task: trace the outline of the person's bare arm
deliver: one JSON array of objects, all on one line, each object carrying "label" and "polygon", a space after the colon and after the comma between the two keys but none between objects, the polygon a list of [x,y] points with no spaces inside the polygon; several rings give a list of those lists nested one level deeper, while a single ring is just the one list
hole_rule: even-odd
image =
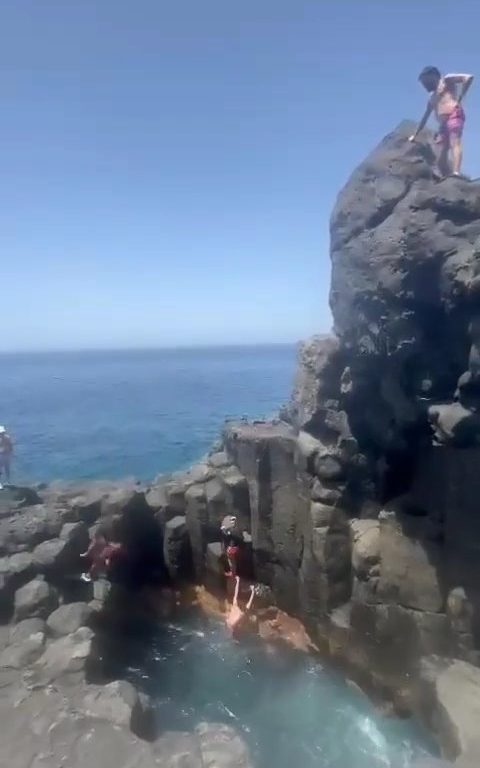
[{"label": "person's bare arm", "polygon": [[473,81],[474,77],[472,74],[450,74],[443,77],[444,81],[448,84],[457,84],[461,85],[461,89],[458,98],[459,103],[463,100]]},{"label": "person's bare arm", "polygon": [[93,543],[90,543],[86,551],[85,552],[80,554],[80,557],[83,558],[88,557],[90,556],[93,549],[94,545]]},{"label": "person's bare arm", "polygon": [[238,604],[238,598],[240,586],[240,579],[237,575],[236,580],[236,585],[233,600],[233,606],[237,606]]},{"label": "person's bare arm", "polygon": [[420,132],[425,126],[431,114],[433,106],[430,100],[422,118],[414,134],[409,137],[409,141],[414,142]]},{"label": "person's bare arm", "polygon": [[93,539],[89,544],[89,545],[86,551],[79,556],[81,557],[85,557],[90,556],[95,549],[96,547],[96,543]]},{"label": "person's bare arm", "polygon": [[246,606],[246,609],[247,611],[251,609],[254,600],[255,594],[255,587],[253,584],[251,587],[251,592],[249,600]]}]

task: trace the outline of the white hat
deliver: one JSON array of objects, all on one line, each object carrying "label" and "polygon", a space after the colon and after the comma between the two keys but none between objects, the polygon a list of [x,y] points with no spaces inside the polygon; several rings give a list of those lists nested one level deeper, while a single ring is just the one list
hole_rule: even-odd
[{"label": "white hat", "polygon": [[6,428],[4,426],[0,426],[0,434],[5,434],[6,432]]}]

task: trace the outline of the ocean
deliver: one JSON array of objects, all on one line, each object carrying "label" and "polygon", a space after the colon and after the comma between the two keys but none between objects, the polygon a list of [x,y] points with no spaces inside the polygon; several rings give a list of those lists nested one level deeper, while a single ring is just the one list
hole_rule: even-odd
[{"label": "ocean", "polygon": [[0,421],[11,433],[16,445],[12,482],[47,482],[55,480],[110,479],[133,477],[143,481],[152,480],[156,475],[183,469],[202,457],[218,437],[225,420],[229,418],[262,418],[274,415],[289,397],[295,369],[296,349],[294,345],[154,350],[11,354],[0,355]]}]

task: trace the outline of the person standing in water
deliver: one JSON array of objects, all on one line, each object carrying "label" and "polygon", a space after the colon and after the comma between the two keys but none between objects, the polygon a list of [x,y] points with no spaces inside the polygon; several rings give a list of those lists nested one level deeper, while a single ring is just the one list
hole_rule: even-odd
[{"label": "person standing in water", "polygon": [[462,138],[465,121],[465,115],[462,105],[462,101],[473,81],[473,74],[451,74],[443,76],[436,67],[428,66],[423,69],[419,76],[419,81],[430,95],[425,112],[414,134],[408,138],[411,142],[415,141],[419,133],[425,126],[432,112],[435,112],[439,125],[436,141],[440,146],[440,154],[438,160],[438,165],[440,172],[443,176],[453,175],[459,177],[461,168],[463,152]]},{"label": "person standing in water", "polygon": [[0,490],[3,489],[2,478],[4,474],[7,483],[10,483],[10,478],[11,460],[13,453],[13,442],[11,437],[4,426],[0,426]]},{"label": "person standing in water", "polygon": [[238,604],[239,591],[240,589],[240,577],[236,576],[236,582],[235,591],[231,608],[226,618],[226,626],[234,636],[242,627],[247,613],[251,610],[255,595],[255,585],[250,586],[251,591],[249,599],[243,611]]}]

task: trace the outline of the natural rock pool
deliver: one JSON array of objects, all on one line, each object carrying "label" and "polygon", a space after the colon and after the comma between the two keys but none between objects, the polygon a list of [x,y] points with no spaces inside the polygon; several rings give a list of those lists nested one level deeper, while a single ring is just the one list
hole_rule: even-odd
[{"label": "natural rock pool", "polygon": [[108,654],[111,675],[124,675],[153,698],[158,728],[165,730],[190,731],[201,721],[226,723],[236,728],[249,745],[255,768],[398,768],[410,768],[418,758],[436,753],[435,745],[424,730],[414,722],[381,715],[361,692],[336,673],[311,656],[286,649],[272,649],[253,638],[241,644],[229,638],[221,621],[194,614],[186,622],[161,624],[153,635],[137,637],[122,646],[122,653]]}]

